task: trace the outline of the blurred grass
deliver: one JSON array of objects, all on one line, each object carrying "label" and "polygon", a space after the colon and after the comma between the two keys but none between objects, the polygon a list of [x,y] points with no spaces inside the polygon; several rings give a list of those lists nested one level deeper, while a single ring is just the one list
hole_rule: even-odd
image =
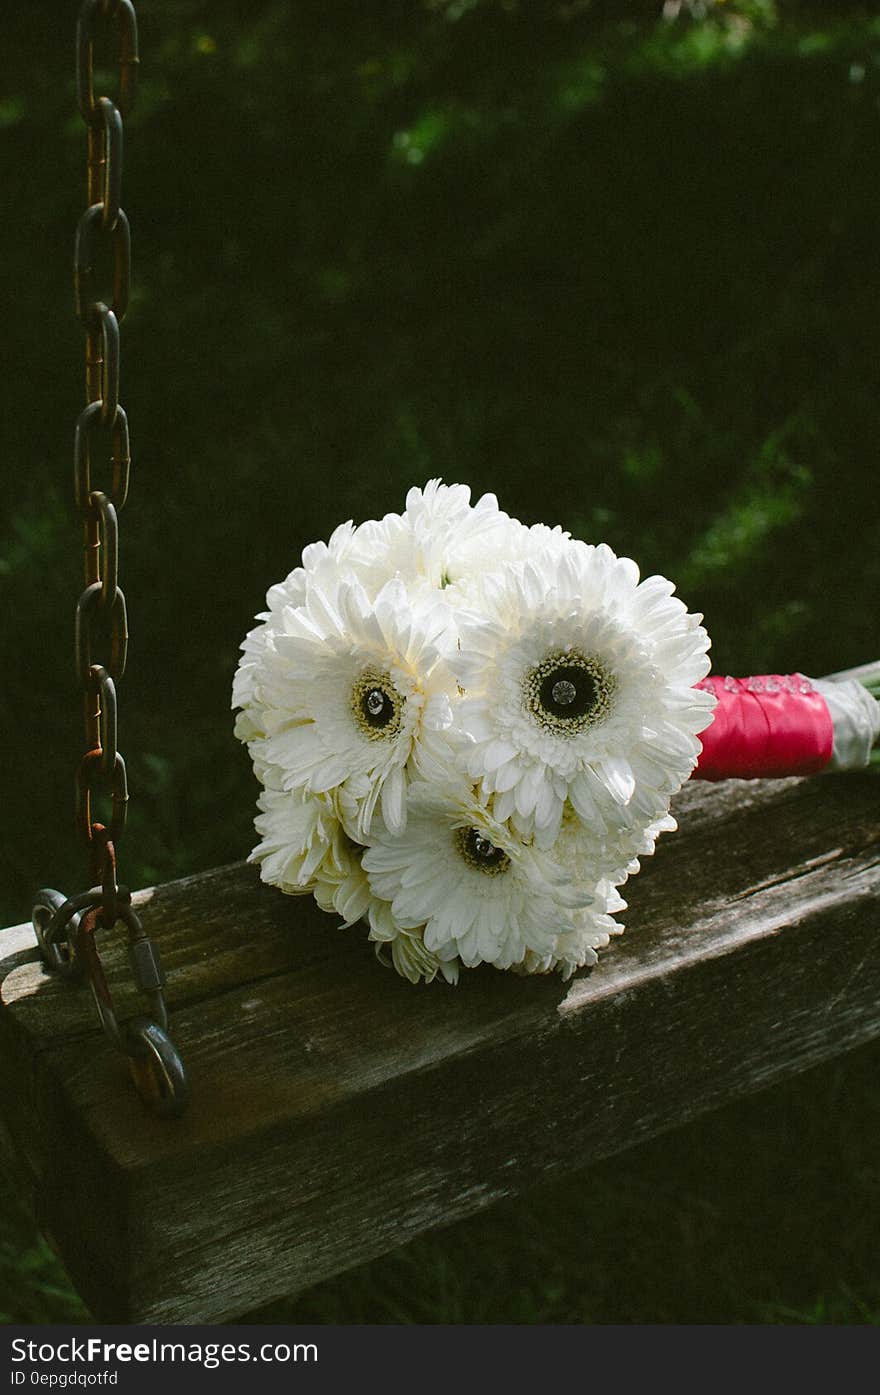
[{"label": "blurred grass", "polygon": [[[573,5],[391,0],[379,7],[268,0],[141,0],[143,87],[127,127],[124,201],[133,226],[135,289],[123,332],[123,391],[135,448],[130,504],[122,519],[121,579],[128,596],[133,644],[120,698],[120,736],[133,796],[121,872],[137,886],[240,858],[252,845],[253,776],[231,733],[228,694],[240,636],[304,544],[346,517],[380,516],[432,474],[496,491],[512,513],[566,526],[676,578],[689,605],[705,612],[718,671],[831,671],[876,657],[880,546],[877,476],[880,19],[871,6],[749,1],[683,6],[671,22],[648,0]],[[750,1101],[687,1131],[308,1294],[302,1312],[370,1315],[496,1313],[499,1320],[720,1320],[870,1321],[877,1311],[880,1264],[865,1251],[858,1223],[877,1185],[862,1119],[877,1120],[869,1070],[842,1066],[833,1111],[809,1123],[810,1091],[801,1083],[768,1096],[799,1131],[842,1127],[850,1143],[825,1138],[811,1158]],[[37,885],[80,886],[85,868],[71,829],[71,784],[81,735],[71,656],[79,536],[67,490],[83,348],[71,305],[69,250],[83,195],[83,136],[73,97],[72,35],[50,0],[5,13],[0,72],[0,172],[16,203],[1,235],[6,273],[0,294],[10,353],[0,384],[0,661],[5,783],[0,830],[0,916],[21,921]],[[60,1320],[76,1302],[8,1199],[0,1202],[0,1309]],[[797,1273],[765,1235],[785,1232]]]}]

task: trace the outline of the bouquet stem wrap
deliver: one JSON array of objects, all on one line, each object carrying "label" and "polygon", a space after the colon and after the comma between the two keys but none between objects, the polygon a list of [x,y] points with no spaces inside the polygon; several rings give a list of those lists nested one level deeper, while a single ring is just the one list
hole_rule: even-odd
[{"label": "bouquet stem wrap", "polygon": [[763,675],[744,678],[706,677],[697,686],[716,695],[717,703],[712,723],[701,737],[703,749],[693,777],[706,780],[767,778],[816,774],[828,764],[833,751],[834,729],[827,703],[810,681],[799,675]]},{"label": "bouquet stem wrap", "polygon": [[866,688],[856,680],[812,680],[801,674],[785,675],[770,674],[741,678],[709,676],[695,686],[716,696],[714,718],[701,737],[702,749],[693,777],[706,780],[772,778],[813,775],[822,772],[864,769],[870,762],[872,747],[880,733],[880,705]]}]

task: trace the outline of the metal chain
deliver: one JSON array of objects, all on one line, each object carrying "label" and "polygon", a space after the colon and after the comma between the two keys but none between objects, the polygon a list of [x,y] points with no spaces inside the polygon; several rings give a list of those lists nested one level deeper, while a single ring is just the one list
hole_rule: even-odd
[{"label": "metal chain", "polygon": [[[86,745],[76,773],[76,825],[88,852],[91,890],[71,899],[49,889],[38,893],[32,919],[47,964],[67,977],[86,971],[104,1032],[127,1057],[138,1089],[156,1111],[171,1116],[182,1112],[189,1097],[184,1067],[167,1031],[168,1021],[159,956],[131,905],[131,893],[117,881],[117,852],[125,827],[128,796],[126,765],[117,745],[117,685],[125,670],[128,641],[126,600],[118,582],[119,518],[128,494],[130,467],[129,421],[119,400],[120,330],[129,302],[131,262],[130,226],[121,205],[124,118],[134,99],[139,58],[136,14],[131,0],[82,0],[77,29],[76,83],[79,108],[87,129],[87,206],[76,229],[74,268],[75,310],[86,332],[85,365],[86,406],[77,419],[74,442],[74,495],[83,530],[84,588],[77,603],[75,625],[76,673],[83,697]],[[130,961],[136,988],[148,998],[151,1014],[119,1023],[96,943],[96,929],[110,930],[120,921],[128,932]],[[115,99],[94,93],[94,56],[97,39],[114,35],[118,88]],[[103,454],[106,474],[100,483],[93,480],[93,464]],[[98,796],[110,804],[104,823],[95,816]]]}]

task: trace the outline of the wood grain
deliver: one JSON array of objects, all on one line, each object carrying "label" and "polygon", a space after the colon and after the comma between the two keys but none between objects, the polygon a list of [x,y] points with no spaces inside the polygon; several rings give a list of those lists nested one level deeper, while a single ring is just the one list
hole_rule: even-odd
[{"label": "wood grain", "polygon": [[[146,1115],[119,1064],[93,1025],[88,992],[50,979],[39,964],[30,926],[0,932],[0,1102],[37,1213],[98,1317],[112,1321],[217,1321],[342,1270],[560,1170],[618,1151],[744,1092],[756,1089],[880,1034],[880,783],[868,775],[686,787],[676,805],[681,826],[627,889],[626,934],[605,951],[597,968],[564,986],[555,978],[523,980],[487,968],[465,974],[459,987],[414,987],[378,966],[361,930],[342,931],[310,901],[269,890],[244,863],[141,893],[137,899],[168,967],[174,1034],[187,1060],[194,1095],[190,1113],[173,1124]],[[120,971],[124,958],[116,947],[107,960]]]}]

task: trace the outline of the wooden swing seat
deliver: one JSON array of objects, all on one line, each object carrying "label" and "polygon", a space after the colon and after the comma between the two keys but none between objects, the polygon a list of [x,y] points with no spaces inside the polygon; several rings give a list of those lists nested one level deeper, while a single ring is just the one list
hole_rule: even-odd
[{"label": "wooden swing seat", "polygon": [[[555,977],[524,979],[487,969],[466,973],[458,988],[412,986],[378,965],[361,929],[342,931],[311,902],[262,886],[255,869],[239,864],[142,892],[134,899],[166,962],[173,1033],[189,1069],[193,1101],[184,1119],[164,1122],[147,1113],[96,1025],[88,989],[56,980],[42,968],[30,924],[0,932],[0,1094],[6,1139],[37,1216],[97,1318],[111,1322],[218,1322],[358,1264],[559,1171],[615,1153],[742,1094],[771,1084],[880,1034],[880,785],[869,775],[685,787],[674,806],[681,825],[627,888],[627,932],[604,952],[597,968],[565,985]],[[124,977],[124,949],[107,936],[106,964]]]}]

